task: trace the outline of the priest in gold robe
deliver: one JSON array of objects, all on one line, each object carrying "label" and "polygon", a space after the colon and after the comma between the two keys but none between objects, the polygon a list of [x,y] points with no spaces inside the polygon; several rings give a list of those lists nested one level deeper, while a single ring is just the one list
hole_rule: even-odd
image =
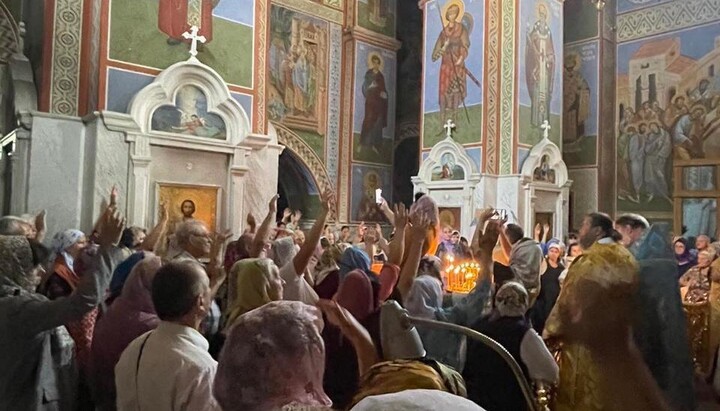
[{"label": "priest in gold robe", "polygon": [[568,341],[565,330],[578,314],[576,307],[580,305],[593,304],[614,307],[607,313],[614,318],[607,318],[608,324],[630,323],[634,295],[638,282],[638,265],[634,257],[619,241],[622,237],[613,228],[613,221],[605,214],[593,213],[585,217],[579,235],[584,252],[571,266],[556,304],[548,318],[544,332],[544,337],[552,346],[560,348],[560,381],[554,400],[554,411],[593,411],[612,410],[613,406],[607,396],[603,394],[606,390],[601,387],[601,378],[595,362],[591,357],[591,353],[586,346]]}]

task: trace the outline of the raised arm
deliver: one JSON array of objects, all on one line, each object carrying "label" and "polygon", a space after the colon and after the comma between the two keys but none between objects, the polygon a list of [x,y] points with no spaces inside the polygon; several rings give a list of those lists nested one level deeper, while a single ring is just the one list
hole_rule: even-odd
[{"label": "raised arm", "polygon": [[389,222],[394,225],[395,215],[386,200],[383,197],[381,205],[380,203],[380,208],[382,212]]},{"label": "raised arm", "polygon": [[407,223],[407,211],[403,203],[395,206],[395,217],[394,221],[395,233],[393,238],[389,245],[388,263],[400,266],[402,263],[405,246],[405,230]]},{"label": "raised arm", "polygon": [[322,208],[316,220],[305,241],[293,260],[295,271],[298,275],[303,275],[308,264],[315,251],[323,232],[328,216],[334,208],[335,204],[335,194],[331,191],[327,191],[323,194],[322,203]]},{"label": "raised arm", "polygon": [[114,209],[108,208],[97,226],[98,227],[100,248],[94,255],[84,254],[78,262],[84,274],[77,288],[70,296],[50,301],[38,298],[29,299],[12,315],[16,320],[16,324],[23,324],[19,331],[29,336],[39,333],[81,318],[99,304],[102,300],[115,267],[122,257],[122,253],[115,246],[119,240],[124,227],[125,221]]},{"label": "raised arm", "polygon": [[271,226],[273,225],[277,211],[277,203],[279,196],[275,194],[269,202],[269,209],[265,218],[257,230],[250,249],[250,258],[257,258],[263,250],[265,245],[269,238]]},{"label": "raised arm", "polygon": [[169,215],[167,203],[162,203],[160,207],[160,219],[158,223],[148,235],[142,245],[142,249],[148,251],[154,251],[166,236],[169,223]]},{"label": "raised arm", "polygon": [[35,240],[42,243],[46,236],[46,210],[42,210],[41,212],[36,215],[34,223],[35,224],[36,232]]},{"label": "raised arm", "polygon": [[506,258],[509,258],[512,250],[512,246],[509,241],[506,235],[503,226],[500,230],[499,237],[501,246],[503,251]]},{"label": "raised arm", "polygon": [[349,312],[334,301],[326,300],[321,300],[316,304],[323,312],[330,323],[338,327],[342,333],[351,343],[356,353],[358,361],[358,368],[359,376],[363,375],[375,364],[380,360],[375,346],[369,333]]},{"label": "raised arm", "polygon": [[422,257],[422,249],[426,238],[427,230],[430,225],[430,221],[421,213],[416,213],[411,219],[411,225],[408,241],[408,254],[401,268],[400,277],[398,281],[397,288],[401,295],[404,301],[408,295],[418,271],[420,261]]}]

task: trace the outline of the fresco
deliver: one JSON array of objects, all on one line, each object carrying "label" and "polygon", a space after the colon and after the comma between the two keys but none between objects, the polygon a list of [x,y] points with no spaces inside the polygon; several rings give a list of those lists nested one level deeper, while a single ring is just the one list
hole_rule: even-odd
[{"label": "fresco", "polygon": [[520,2],[519,65],[518,73],[519,81],[519,141],[524,144],[533,145],[540,141],[542,137],[540,126],[547,119],[551,124],[550,139],[560,146],[562,99],[563,25],[562,4],[556,0],[543,0],[536,2]]},{"label": "fresco", "polygon": [[[357,0],[357,20],[358,25],[364,28],[383,35],[394,38],[395,34],[396,13],[397,9],[396,4],[396,0]],[[347,0],[351,2],[356,0]]]},{"label": "fresco", "polygon": [[[618,139],[617,143],[618,163],[618,210],[630,211],[672,212],[672,168],[673,158],[691,164],[694,159],[720,159],[720,77],[717,71],[720,67],[720,24],[716,23],[622,44],[618,48]],[[708,167],[688,167],[683,174],[683,188],[692,191],[702,191],[712,189],[708,184],[714,184],[713,169]],[[710,221],[713,207],[697,208],[703,212],[683,212],[687,217]]]},{"label": "fresco", "polygon": [[563,114],[562,141],[563,157],[568,167],[587,166],[595,165],[597,160],[598,109],[599,95],[598,80],[599,76],[598,41],[565,47],[564,52],[563,77]]},{"label": "fresco", "polygon": [[543,155],[540,162],[539,166],[534,169],[533,174],[533,181],[544,182],[548,183],[555,184],[556,180],[555,174],[555,170],[551,169],[549,165],[549,158],[547,155]]},{"label": "fresco", "polygon": [[465,172],[464,168],[456,163],[456,158],[452,153],[448,152],[441,155],[441,160],[439,164],[433,168],[432,172],[431,181],[456,181],[465,179]]},{"label": "fresco", "polygon": [[166,105],[158,107],[152,115],[151,130],[218,139],[225,139],[226,135],[225,123],[218,115],[208,112],[207,98],[200,89],[194,86],[184,86],[178,90],[175,101],[175,105]]},{"label": "fresco", "polygon": [[622,13],[631,11],[636,10],[642,8],[653,6],[672,1],[673,0],[617,0],[617,9],[618,13]]},{"label": "fresco", "polygon": [[443,126],[448,119],[452,119],[456,126],[453,138],[461,144],[476,143],[481,142],[483,53],[484,35],[484,0],[442,0],[425,4],[425,19],[424,81],[423,98],[423,147],[429,148],[446,137]]},{"label": "fresco", "polygon": [[573,43],[598,37],[599,19],[600,15],[595,7],[588,7],[587,0],[568,0],[564,2],[564,20],[573,23],[564,25],[564,44]]},{"label": "fresco", "polygon": [[351,200],[352,208],[352,214],[351,218],[353,221],[376,222],[381,222],[386,220],[375,200],[375,189],[383,189],[383,197],[386,199],[392,199],[392,189],[391,168],[376,167],[361,165],[352,165],[352,196]]},{"label": "fresco", "polygon": [[192,2],[185,0],[112,0],[110,8],[110,21],[109,58],[162,70],[173,64],[188,59],[189,42],[181,36],[193,25],[199,26],[199,34],[206,38],[206,43],[199,45],[197,59],[212,67],[229,83],[252,88],[253,55],[253,34],[254,4],[253,0],[203,0]]},{"label": "fresco", "polygon": [[295,130],[301,130],[322,136],[325,134],[326,120],[328,49],[328,23],[318,19],[278,6],[272,6],[271,10],[268,58],[268,71],[269,85],[267,107],[269,118]]},{"label": "fresco", "polygon": [[353,122],[354,135],[353,146],[354,160],[359,161],[392,165],[395,123],[395,84],[396,62],[394,53],[359,41],[356,48],[354,117]]}]

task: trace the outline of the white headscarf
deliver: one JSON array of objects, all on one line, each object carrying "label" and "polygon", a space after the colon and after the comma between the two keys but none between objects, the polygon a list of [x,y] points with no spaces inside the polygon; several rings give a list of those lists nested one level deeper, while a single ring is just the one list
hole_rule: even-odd
[{"label": "white headscarf", "polygon": [[64,231],[56,233],[52,240],[51,245],[52,251],[57,255],[62,255],[68,267],[74,272],[73,266],[74,262],[72,257],[66,250],[76,244],[81,238],[85,237],[85,235],[82,231],[74,229],[69,229]]},{"label": "white headscarf", "polygon": [[441,282],[437,279],[429,275],[420,275],[414,280],[405,302],[405,306],[411,316],[428,319],[436,319],[436,311],[442,307],[442,289]]},{"label": "white headscarf", "polygon": [[469,400],[441,390],[414,389],[390,394],[386,394],[366,397],[350,410],[353,411],[382,411],[386,410],[405,411],[425,411],[442,410],[465,411],[484,411],[481,407]]}]

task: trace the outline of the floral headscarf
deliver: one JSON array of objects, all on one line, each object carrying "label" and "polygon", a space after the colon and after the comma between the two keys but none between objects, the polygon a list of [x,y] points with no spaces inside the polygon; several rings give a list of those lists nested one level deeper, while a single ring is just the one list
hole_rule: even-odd
[{"label": "floral headscarf", "polygon": [[28,278],[27,274],[33,267],[33,261],[32,252],[28,240],[23,236],[0,236],[0,278],[4,278],[28,291],[34,291],[35,284]]},{"label": "floral headscarf", "polygon": [[522,283],[512,281],[504,284],[498,291],[495,297],[495,305],[501,317],[521,317],[525,315],[528,309],[528,294]]},{"label": "floral headscarf", "polygon": [[318,308],[298,302],[286,301],[275,301],[240,316],[230,330],[219,360],[213,390],[214,396],[224,411],[261,411],[279,409],[290,404],[305,406],[330,406],[331,402],[323,389],[323,378],[325,366],[325,348],[320,334],[322,327],[322,316]]},{"label": "floral headscarf", "polygon": [[293,238],[291,237],[284,237],[274,241],[272,245],[272,258],[276,265],[281,268],[293,260],[297,253],[298,249]]},{"label": "floral headscarf", "polygon": [[229,274],[230,280],[228,284],[231,288],[229,291],[229,313],[227,323],[228,327],[234,323],[239,317],[247,312],[262,306],[272,301],[269,295],[270,284],[274,263],[269,259],[248,259],[242,260],[236,263]]}]

